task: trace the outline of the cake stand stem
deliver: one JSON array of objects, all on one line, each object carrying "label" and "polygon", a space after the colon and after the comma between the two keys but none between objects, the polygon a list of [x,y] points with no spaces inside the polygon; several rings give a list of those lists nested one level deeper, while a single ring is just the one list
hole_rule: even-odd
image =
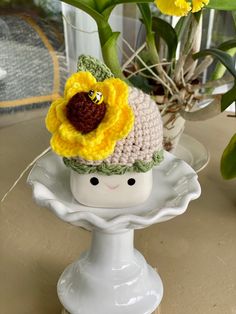
[{"label": "cake stand stem", "polygon": [[92,233],[92,240],[91,247],[88,254],[88,260],[95,265],[99,266],[101,270],[108,271],[108,269],[111,271],[117,268],[122,267],[126,265],[131,262],[134,258],[134,246],[133,248],[134,230],[129,230],[125,232],[112,234],[94,230]]},{"label": "cake stand stem", "polygon": [[58,283],[58,296],[65,309],[72,314],[151,314],[157,307],[161,300],[163,292],[163,288],[161,280],[159,276],[146,262],[144,258],[133,246],[134,233],[132,229],[118,233],[107,233],[104,231],[92,230],[92,241],[90,249],[80,257],[78,261],[68,266],[61,276]]}]

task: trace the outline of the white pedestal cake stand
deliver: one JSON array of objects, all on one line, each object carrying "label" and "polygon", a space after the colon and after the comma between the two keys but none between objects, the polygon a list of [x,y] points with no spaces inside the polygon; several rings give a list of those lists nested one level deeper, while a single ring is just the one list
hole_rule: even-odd
[{"label": "white pedestal cake stand", "polygon": [[75,201],[70,191],[69,176],[70,171],[63,165],[62,159],[50,152],[39,160],[33,168],[28,178],[28,182],[32,185],[34,198],[38,205],[49,208],[61,219],[76,226],[81,226],[92,231],[92,243],[90,249],[81,256],[79,260],[68,266],[59,279],[57,289],[59,298],[65,309],[72,314],[151,314],[160,304],[163,294],[163,286],[159,275],[146,262],[144,258],[133,246],[133,239],[134,229],[144,228],[155,223],[166,221],[185,212],[190,201],[199,197],[200,193],[200,186],[197,180],[197,176],[193,169],[183,161],[178,159],[169,153],[165,153],[165,158],[161,165],[154,169],[154,178],[152,194],[146,202],[138,206],[127,208],[97,208],[87,207]]}]

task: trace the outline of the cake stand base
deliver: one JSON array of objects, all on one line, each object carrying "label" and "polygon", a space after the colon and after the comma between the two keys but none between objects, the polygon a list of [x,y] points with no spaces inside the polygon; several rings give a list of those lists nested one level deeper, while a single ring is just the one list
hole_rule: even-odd
[{"label": "cake stand base", "polygon": [[[155,310],[152,314],[161,314],[160,310],[160,306],[159,308]],[[63,309],[61,313],[62,314],[72,314],[70,313],[64,309]]]},{"label": "cake stand base", "polygon": [[113,314],[151,314],[156,310],[160,303],[163,295],[163,287],[162,282],[157,272],[148,264],[144,258],[133,246],[133,230],[113,234],[95,230],[92,233],[92,243],[89,251],[83,254],[79,260],[68,266],[62,274],[58,282],[57,290],[59,299],[66,310],[71,314],[102,314],[106,313]]}]

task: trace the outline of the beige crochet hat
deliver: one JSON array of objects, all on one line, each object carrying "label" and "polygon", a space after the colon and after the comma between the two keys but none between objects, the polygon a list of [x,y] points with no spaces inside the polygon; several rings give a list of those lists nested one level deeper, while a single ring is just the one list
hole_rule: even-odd
[{"label": "beige crochet hat", "polygon": [[71,76],[66,83],[64,97],[54,102],[50,108],[46,120],[46,126],[53,135],[51,141],[52,150],[63,157],[65,165],[82,174],[89,173],[98,173],[107,175],[120,174],[127,172],[146,172],[161,162],[163,158],[163,148],[162,143],[163,139],[162,120],[157,106],[150,96],[136,88],[129,87],[119,79],[115,79],[105,65],[93,58],[81,56],[79,60],[79,72]]}]

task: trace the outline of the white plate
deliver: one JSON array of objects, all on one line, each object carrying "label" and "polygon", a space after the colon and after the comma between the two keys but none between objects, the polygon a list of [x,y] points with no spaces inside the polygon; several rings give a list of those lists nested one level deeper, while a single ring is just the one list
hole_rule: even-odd
[{"label": "white plate", "polygon": [[90,229],[97,228],[104,229],[108,232],[114,232],[126,229],[134,229],[143,228],[154,223],[161,222],[171,219],[185,212],[190,201],[199,197],[200,193],[200,186],[198,182],[196,173],[188,164],[169,153],[165,152],[164,160],[159,166],[154,168],[153,173],[154,180],[152,193],[146,202],[137,206],[126,208],[109,209],[88,207],[75,201],[70,191],[69,176],[70,171],[63,163],[61,158],[50,152],[39,159],[34,166],[29,175],[28,182],[32,185],[33,191],[33,196],[38,205],[49,208],[61,219],[74,225],[81,226]]},{"label": "white plate", "polygon": [[186,134],[182,134],[179,143],[174,152],[174,154],[176,157],[181,159],[188,163],[196,172],[198,172],[205,168],[209,161],[210,157],[209,151],[207,150],[205,146],[194,138]]}]

